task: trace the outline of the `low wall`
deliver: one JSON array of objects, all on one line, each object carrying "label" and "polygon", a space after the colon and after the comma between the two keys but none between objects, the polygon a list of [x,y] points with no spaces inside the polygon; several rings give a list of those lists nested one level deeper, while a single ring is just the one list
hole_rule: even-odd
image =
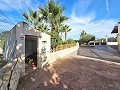
[{"label": "low wall", "polygon": [[107,42],[107,45],[118,45],[118,42]]},{"label": "low wall", "polygon": [[76,45],[78,46],[76,46],[62,50],[50,53],[49,58],[49,63],[52,63],[58,59],[62,58],[71,53],[75,51],[79,48],[79,44]]},{"label": "low wall", "polygon": [[4,66],[4,67],[0,69],[0,90],[16,90],[19,80],[19,79],[21,75],[21,68],[20,68],[22,64],[21,63],[22,59],[20,58],[16,59],[18,58],[15,59],[11,62],[10,62]]}]

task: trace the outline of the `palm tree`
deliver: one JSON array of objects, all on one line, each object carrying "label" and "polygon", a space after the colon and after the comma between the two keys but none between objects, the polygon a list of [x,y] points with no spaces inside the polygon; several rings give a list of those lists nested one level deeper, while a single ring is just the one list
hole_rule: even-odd
[{"label": "palm tree", "polygon": [[29,14],[28,14],[24,12],[22,14],[28,23],[32,24],[34,27],[34,29],[38,29],[37,28],[42,19],[39,17],[39,12],[38,11],[34,11],[31,9],[27,9],[29,10]]},{"label": "palm tree", "polygon": [[46,32],[47,33],[49,29],[47,25],[45,24],[41,24],[38,26],[38,30],[40,30],[42,32]]},{"label": "palm tree", "polygon": [[64,32],[64,24],[61,24],[59,32],[60,32],[60,35],[62,39],[62,35]]},{"label": "palm tree", "polygon": [[80,35],[80,39],[81,38],[85,35],[87,35],[87,34],[83,29]]},{"label": "palm tree", "polygon": [[72,30],[69,25],[64,25],[63,29],[65,33],[65,42],[67,38],[67,33],[71,30]]},{"label": "palm tree", "polygon": [[65,7],[61,7],[60,3],[58,1],[57,3],[51,0],[49,1],[48,1],[47,5],[37,7],[39,8],[39,12],[42,14],[42,18],[48,23],[50,23],[52,28],[51,31],[57,31],[58,27],[60,27],[60,24],[64,21],[68,19],[66,16],[62,16],[62,14],[65,9]]},{"label": "palm tree", "polygon": [[[51,25],[51,41],[55,41],[53,40],[52,39],[54,39],[54,35],[52,34],[57,33],[58,36],[60,32],[60,28],[61,24],[62,23],[69,18],[67,18],[67,17],[62,15],[62,14],[65,9],[65,7],[61,7],[61,4],[58,2],[54,2],[56,1],[49,0],[47,4],[47,5],[37,7],[39,8],[39,11],[42,15],[42,17],[46,23],[49,23]],[[58,43],[58,40],[57,41]]]}]

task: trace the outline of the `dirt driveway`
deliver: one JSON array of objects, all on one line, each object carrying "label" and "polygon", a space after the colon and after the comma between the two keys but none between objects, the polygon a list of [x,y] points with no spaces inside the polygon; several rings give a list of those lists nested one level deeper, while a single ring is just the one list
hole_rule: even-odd
[{"label": "dirt driveway", "polygon": [[67,57],[67,58],[56,61],[53,65],[47,66],[46,68],[42,69],[38,69],[32,72],[24,77],[20,79],[20,82],[18,86],[17,90],[120,90],[120,65],[117,65],[103,62],[99,61],[86,60],[78,58],[72,57]]}]

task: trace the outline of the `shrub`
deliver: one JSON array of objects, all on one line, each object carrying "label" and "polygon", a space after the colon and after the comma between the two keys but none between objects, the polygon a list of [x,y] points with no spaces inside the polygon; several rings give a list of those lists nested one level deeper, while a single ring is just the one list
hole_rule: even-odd
[{"label": "shrub", "polygon": [[73,39],[68,39],[61,44],[73,44],[77,42]]},{"label": "shrub", "polygon": [[95,36],[91,35],[92,34],[88,34],[83,36],[82,36],[79,41],[80,44],[88,44],[89,41],[91,41],[95,40]]}]

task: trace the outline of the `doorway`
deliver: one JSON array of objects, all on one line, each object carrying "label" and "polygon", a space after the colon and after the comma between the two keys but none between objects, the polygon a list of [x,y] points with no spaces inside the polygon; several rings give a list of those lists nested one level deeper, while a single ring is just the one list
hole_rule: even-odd
[{"label": "doorway", "polygon": [[25,60],[26,68],[25,66],[26,70],[27,71],[31,71],[29,70],[33,69],[37,67],[37,36],[29,35],[25,35]]}]

